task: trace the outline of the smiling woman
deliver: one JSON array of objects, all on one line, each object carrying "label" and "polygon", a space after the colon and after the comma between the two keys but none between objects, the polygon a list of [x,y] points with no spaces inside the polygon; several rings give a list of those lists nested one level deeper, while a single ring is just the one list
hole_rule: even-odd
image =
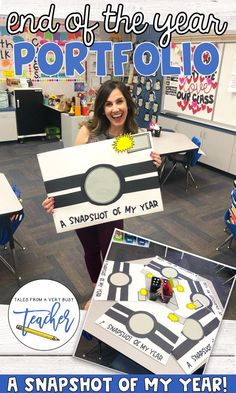
[{"label": "smiling woman", "polygon": [[104,111],[105,115],[110,122],[110,128],[114,128],[115,132],[113,136],[115,136],[119,135],[122,130],[124,124],[127,117],[127,113],[128,109],[126,101],[120,90],[117,88],[113,90],[108,98],[110,99],[106,101],[104,108]]},{"label": "smiling woman", "polygon": [[[124,147],[124,140],[117,142],[117,136],[123,137],[128,136],[127,140],[132,146],[132,135],[138,133],[138,127],[135,120],[136,108],[128,90],[124,84],[118,81],[108,80],[98,90],[94,107],[94,116],[85,124],[79,130],[76,140],[76,145],[102,141],[116,137],[115,143]],[[83,228],[77,229],[76,232],[83,246],[85,254],[85,260],[90,277],[93,283],[97,281],[103,261],[115,228],[123,229],[123,220],[115,220],[117,221],[108,222]],[[86,199],[97,205],[107,205],[117,201],[120,195],[122,184],[126,184],[124,179],[128,174],[127,167],[123,176],[120,175],[121,167],[117,175],[112,166],[104,165],[90,171],[84,184],[85,195]],[[43,207],[51,214],[55,206],[55,202],[54,198],[47,198],[43,203]],[[89,215],[69,218],[72,225],[75,219],[80,221],[85,220],[96,221],[96,214],[87,214]],[[152,153],[151,156],[155,165],[159,166],[161,161],[160,156],[156,153]],[[129,186],[134,187],[133,183],[129,181]],[[58,196],[56,202],[56,207],[58,207]],[[153,165],[153,170],[156,174],[156,169]],[[97,185],[103,185],[98,190]],[[106,216],[106,210],[102,213]],[[96,145],[99,150],[99,143]],[[64,199],[64,196],[59,197]]]},{"label": "smiling woman", "polygon": [[136,107],[130,95],[128,90],[124,84],[116,81],[109,80],[102,85],[98,91],[95,104],[93,117],[85,126],[81,127],[76,140],[76,144],[80,144],[102,140],[109,138],[116,137],[119,135],[128,133],[133,134],[138,133],[138,127],[135,120]]}]

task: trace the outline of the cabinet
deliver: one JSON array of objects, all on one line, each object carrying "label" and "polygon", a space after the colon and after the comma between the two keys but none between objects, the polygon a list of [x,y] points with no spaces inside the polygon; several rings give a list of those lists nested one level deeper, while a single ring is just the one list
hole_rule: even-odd
[{"label": "cabinet", "polygon": [[88,121],[88,116],[70,116],[66,113],[62,113],[61,115],[62,135],[62,139],[64,147],[69,147],[74,146],[76,137],[78,133],[80,127],[82,123]]},{"label": "cabinet", "polygon": [[211,129],[204,125],[195,124],[174,118],[170,118],[163,116],[159,116],[158,119],[163,128],[171,128],[177,132],[187,135],[190,139],[195,135],[201,142],[201,148],[206,155],[201,157],[199,161],[213,167],[232,174],[236,174],[236,148],[235,144],[236,136],[232,134],[221,131]]},{"label": "cabinet", "polygon": [[17,127],[18,139],[28,137],[45,135],[45,126],[44,113],[43,100],[42,89],[32,89],[34,88],[20,89],[16,88],[13,92],[15,98],[14,102],[16,109],[16,115]]},{"label": "cabinet", "polygon": [[224,133],[207,129],[202,131],[202,138],[201,136],[202,144],[202,148],[206,155],[201,157],[201,162],[229,173],[229,169],[232,155],[233,147],[235,136],[231,134]]},{"label": "cabinet", "polygon": [[61,131],[62,127],[61,120],[61,115],[63,112],[59,110],[52,106],[44,105],[44,111],[45,127],[55,127],[59,128],[60,132],[60,139],[61,137]]},{"label": "cabinet", "polygon": [[232,173],[230,174],[236,175],[236,135],[235,137],[233,149],[233,151],[230,164],[229,173]]},{"label": "cabinet", "polygon": [[0,114],[0,142],[10,141],[14,141],[17,140],[17,133],[16,120],[16,116],[15,111],[1,111]]}]

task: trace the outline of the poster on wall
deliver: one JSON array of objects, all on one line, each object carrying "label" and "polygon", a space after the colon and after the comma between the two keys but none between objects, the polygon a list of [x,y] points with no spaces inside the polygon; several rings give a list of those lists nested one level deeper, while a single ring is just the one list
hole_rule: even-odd
[{"label": "poster on wall", "polygon": [[57,232],[63,232],[119,219],[158,212],[163,210],[158,174],[157,169],[150,156],[152,149],[152,142],[150,133],[146,132],[134,135],[128,134],[121,135],[113,140],[100,141],[100,150],[94,143],[38,154],[39,163],[48,197],[54,197],[55,207],[53,216]]},{"label": "poster on wall", "polygon": [[[213,74],[205,76],[198,73],[192,64],[192,73],[188,76],[181,75],[177,76],[166,76],[165,81],[164,96],[163,109],[183,115],[189,115],[208,120],[212,120],[218,83],[219,73],[219,68]],[[180,67],[182,73],[183,72],[182,55],[182,49],[181,45],[172,43],[172,54],[171,65]],[[203,63],[208,64],[210,60],[210,55],[206,52],[203,56]],[[191,44],[192,55],[196,47],[196,44]],[[222,53],[222,45],[216,44],[220,53]]]},{"label": "poster on wall", "polygon": [[[37,30],[34,34],[29,30],[28,26],[25,27],[23,32],[11,35],[7,32],[6,25],[6,16],[0,16],[0,35],[1,39],[0,58],[0,81],[6,81],[6,78],[15,78],[14,69],[14,62],[13,47],[15,43],[26,41],[32,44],[35,48],[36,54],[33,62],[23,67],[23,72],[22,77],[31,79],[33,82],[37,82],[43,79],[50,80],[49,82],[68,79],[65,74],[64,69],[59,73],[50,77],[50,78],[42,73],[38,65],[37,56],[40,47],[47,42],[56,42],[64,53],[66,43],[75,40],[81,40],[81,32],[70,33],[66,31],[62,18],[59,20],[55,19],[55,23],[60,22],[60,30],[52,34],[50,31],[43,31]],[[48,52],[47,57],[47,62],[50,64],[55,61],[55,57],[52,52]],[[80,76],[78,79],[84,82],[84,76]],[[69,78],[70,80],[75,78]]]}]

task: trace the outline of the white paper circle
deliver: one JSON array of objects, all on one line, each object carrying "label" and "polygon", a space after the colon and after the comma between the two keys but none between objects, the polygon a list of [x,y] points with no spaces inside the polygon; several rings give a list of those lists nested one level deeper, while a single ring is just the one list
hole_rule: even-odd
[{"label": "white paper circle", "polygon": [[185,321],[183,330],[182,331],[183,334],[188,338],[192,340],[196,340],[197,341],[202,339],[204,335],[203,329],[201,325],[198,321],[191,318],[187,318]]},{"label": "white paper circle", "polygon": [[162,273],[165,277],[170,278],[174,278],[178,276],[178,274],[177,270],[171,267],[166,267],[162,269]]},{"label": "white paper circle", "polygon": [[208,307],[210,304],[211,303],[209,298],[206,295],[198,293],[196,293],[192,296],[192,300],[194,303],[197,302],[201,303],[204,307]]},{"label": "white paper circle", "polygon": [[112,274],[110,277],[110,283],[116,286],[120,286],[121,287],[126,285],[130,282],[130,278],[126,273],[120,272],[119,272]]},{"label": "white paper circle", "polygon": [[28,347],[38,350],[51,350],[62,346],[71,339],[78,328],[80,316],[79,306],[72,292],[65,286],[55,281],[49,280],[37,280],[29,283],[20,288],[11,301],[8,313],[9,324],[14,335],[20,342]]},{"label": "white paper circle", "polygon": [[101,204],[107,204],[112,202],[117,197],[120,192],[120,179],[116,172],[111,168],[102,166],[96,168],[89,173],[86,178],[84,185],[84,189],[87,195],[93,202]]}]

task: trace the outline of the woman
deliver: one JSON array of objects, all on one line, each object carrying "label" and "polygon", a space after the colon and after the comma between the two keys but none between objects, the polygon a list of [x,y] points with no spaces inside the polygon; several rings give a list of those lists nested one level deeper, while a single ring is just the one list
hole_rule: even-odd
[{"label": "woman", "polygon": [[[94,107],[94,114],[93,118],[80,128],[75,144],[78,145],[101,141],[109,138],[113,138],[124,133],[129,133],[134,134],[138,132],[138,127],[135,118],[136,107],[125,85],[120,82],[109,80],[104,83],[98,91]],[[123,229],[123,220],[105,223],[75,230],[84,248],[86,265],[92,282],[96,284],[101,269],[102,263],[104,258],[112,236],[114,228]],[[49,213],[53,213],[54,203],[54,198],[47,198],[42,205]],[[161,163],[160,155],[152,151],[151,156],[155,165],[158,167]]]}]

